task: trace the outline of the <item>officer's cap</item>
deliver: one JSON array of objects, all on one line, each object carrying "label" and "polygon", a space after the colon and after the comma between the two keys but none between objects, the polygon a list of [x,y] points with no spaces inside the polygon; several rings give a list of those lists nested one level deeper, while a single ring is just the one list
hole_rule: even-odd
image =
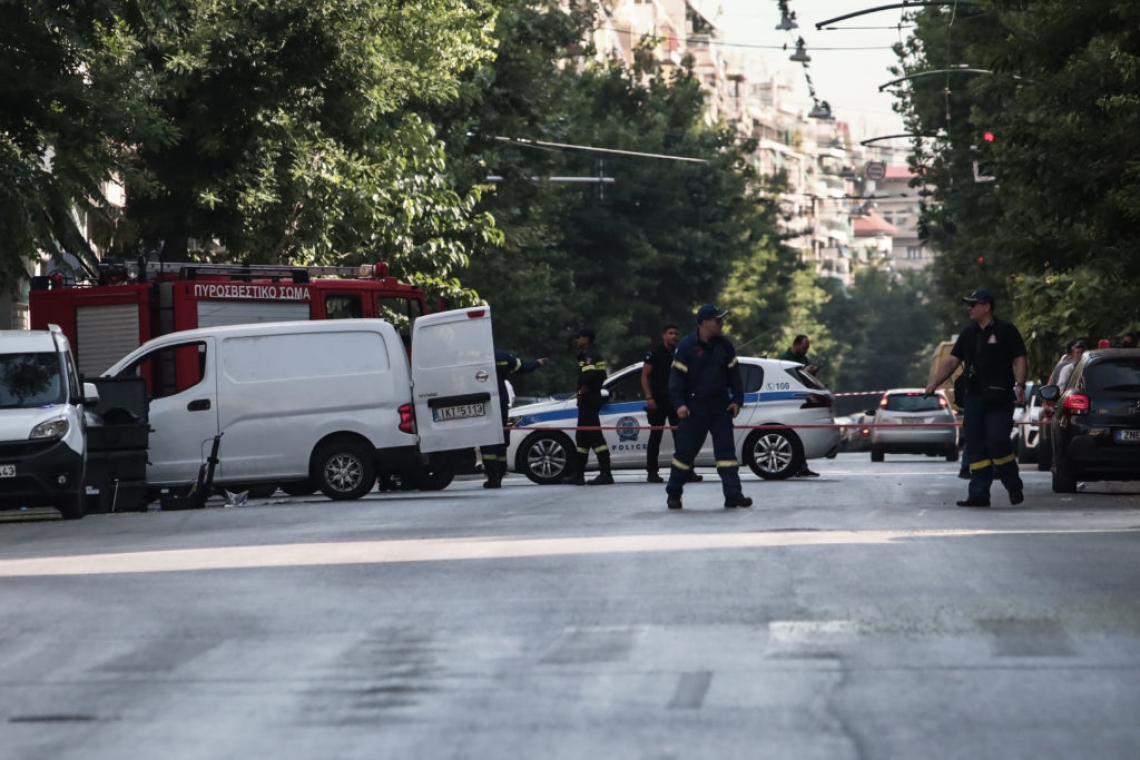
[{"label": "officer's cap", "polygon": [[696,315],[696,321],[700,323],[707,320],[721,318],[728,314],[728,310],[724,309],[720,309],[716,306],[712,304],[706,304],[699,309]]},{"label": "officer's cap", "polygon": [[988,303],[992,306],[995,305],[995,299],[992,293],[987,289],[978,289],[961,300],[966,304],[984,303]]}]

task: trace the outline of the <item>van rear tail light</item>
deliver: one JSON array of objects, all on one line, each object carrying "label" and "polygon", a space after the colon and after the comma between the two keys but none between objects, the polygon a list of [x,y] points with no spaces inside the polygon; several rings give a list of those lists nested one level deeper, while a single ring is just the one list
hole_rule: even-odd
[{"label": "van rear tail light", "polygon": [[470,319],[479,319],[484,317],[486,313],[486,309],[476,309],[472,310],[467,310],[467,317]]},{"label": "van rear tail light", "polygon": [[814,393],[803,395],[804,401],[800,408],[802,409],[817,408],[830,408],[832,405],[832,399],[829,395]]},{"label": "van rear tail light", "polygon": [[1088,413],[1090,404],[1088,397],[1080,394],[1073,394],[1068,396],[1064,399],[1063,406],[1066,411],[1073,414],[1082,415]]},{"label": "van rear tail light", "polygon": [[414,408],[412,404],[404,404],[399,407],[398,411],[400,418],[398,429],[402,432],[415,435],[416,431]]}]

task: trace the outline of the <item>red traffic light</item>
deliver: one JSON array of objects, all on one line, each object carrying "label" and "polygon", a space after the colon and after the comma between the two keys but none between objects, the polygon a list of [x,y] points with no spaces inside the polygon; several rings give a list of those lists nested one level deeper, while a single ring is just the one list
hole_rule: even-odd
[{"label": "red traffic light", "polygon": [[983,256],[978,256],[976,260],[976,262],[980,265],[984,265],[985,263],[985,257]]},{"label": "red traffic light", "polygon": [[983,140],[986,142],[991,142],[991,143],[995,141],[995,135],[993,131],[986,130],[983,134]]}]

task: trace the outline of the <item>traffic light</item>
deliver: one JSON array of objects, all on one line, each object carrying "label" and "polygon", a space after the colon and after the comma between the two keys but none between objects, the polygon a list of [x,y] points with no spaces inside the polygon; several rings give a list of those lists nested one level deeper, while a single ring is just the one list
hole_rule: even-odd
[{"label": "traffic light", "polygon": [[992,130],[987,129],[981,133],[979,143],[971,146],[974,181],[978,183],[985,182],[992,182],[996,180],[993,157],[993,146],[996,141],[996,133]]}]

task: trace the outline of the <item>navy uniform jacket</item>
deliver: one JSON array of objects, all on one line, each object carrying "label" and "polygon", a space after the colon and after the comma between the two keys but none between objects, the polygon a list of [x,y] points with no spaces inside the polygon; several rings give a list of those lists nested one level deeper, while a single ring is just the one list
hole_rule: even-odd
[{"label": "navy uniform jacket", "polygon": [[592,343],[581,351],[578,358],[579,372],[578,381],[579,389],[578,398],[579,406],[584,403],[598,405],[601,401],[601,392],[606,376],[606,365],[601,353]]},{"label": "navy uniform jacket", "polygon": [[506,386],[506,382],[510,375],[517,373],[528,373],[538,369],[542,365],[537,360],[523,361],[506,350],[494,349],[497,385],[500,397],[502,414],[505,420],[509,403],[509,396]]},{"label": "navy uniform jacket", "polygon": [[1012,390],[1015,380],[1012,364],[1015,359],[1026,356],[1027,352],[1022,336],[1014,324],[994,318],[987,328],[983,329],[972,323],[962,331],[950,353],[965,364],[964,372],[967,379],[967,394],[980,395],[984,386],[995,385]]},{"label": "navy uniform jacket", "polygon": [[734,347],[731,342],[722,336],[714,337],[708,344],[699,340],[698,333],[684,337],[679,343],[675,353],[669,380],[670,400],[674,407],[689,406],[695,402],[712,404],[727,407],[731,401],[743,405],[743,384]]}]

